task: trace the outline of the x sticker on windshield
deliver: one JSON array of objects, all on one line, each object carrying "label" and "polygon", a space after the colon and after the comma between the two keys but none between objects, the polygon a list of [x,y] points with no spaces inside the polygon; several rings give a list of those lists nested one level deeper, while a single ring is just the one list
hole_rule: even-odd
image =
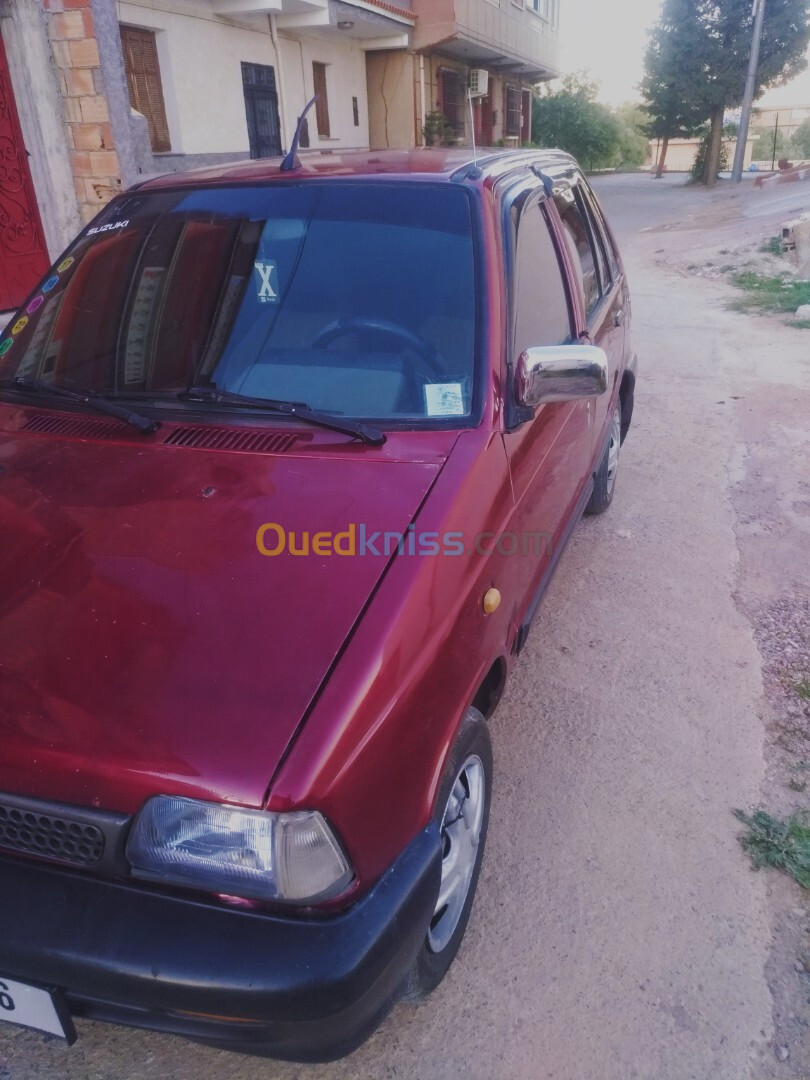
[{"label": "x sticker on windshield", "polygon": [[268,262],[255,262],[255,268],[258,274],[257,289],[258,300],[262,303],[278,303],[278,277],[277,264],[273,261]]}]

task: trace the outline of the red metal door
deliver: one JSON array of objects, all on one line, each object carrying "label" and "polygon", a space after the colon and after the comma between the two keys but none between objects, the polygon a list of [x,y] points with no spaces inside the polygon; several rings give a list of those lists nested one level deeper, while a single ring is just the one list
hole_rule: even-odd
[{"label": "red metal door", "polygon": [[49,261],[12,89],[5,49],[0,35],[0,311],[16,308],[48,269]]}]

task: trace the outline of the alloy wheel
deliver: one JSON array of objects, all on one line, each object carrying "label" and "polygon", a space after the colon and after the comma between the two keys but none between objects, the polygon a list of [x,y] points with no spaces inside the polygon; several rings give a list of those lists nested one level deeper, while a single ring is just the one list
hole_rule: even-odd
[{"label": "alloy wheel", "polygon": [[618,405],[614,412],[608,452],[607,489],[608,495],[612,494],[614,488],[619,466],[619,461],[621,442],[621,410]]},{"label": "alloy wheel", "polygon": [[443,849],[441,886],[437,903],[428,934],[428,946],[432,952],[439,953],[447,946],[461,918],[469,892],[475,869],[483,824],[486,797],[484,765],[478,755],[470,755],[463,764],[455,780],[443,814],[441,829]]}]

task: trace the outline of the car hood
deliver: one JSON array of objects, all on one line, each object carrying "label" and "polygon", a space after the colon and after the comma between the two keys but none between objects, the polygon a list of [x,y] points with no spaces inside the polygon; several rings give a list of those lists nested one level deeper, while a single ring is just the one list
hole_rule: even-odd
[{"label": "car hood", "polygon": [[165,791],[260,806],[278,763],[389,561],[385,556],[262,556],[255,539],[260,525],[274,522],[297,535],[346,531],[351,524],[397,533],[406,529],[440,471],[443,457],[363,447],[339,437],[302,436],[285,454],[228,453],[123,440],[104,443],[17,433],[0,438],[0,790],[132,813],[150,795]]}]

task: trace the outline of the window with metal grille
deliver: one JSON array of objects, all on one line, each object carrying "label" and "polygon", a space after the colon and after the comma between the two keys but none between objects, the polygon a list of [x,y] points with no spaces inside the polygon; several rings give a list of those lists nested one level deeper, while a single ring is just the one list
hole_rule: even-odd
[{"label": "window with metal grille", "polygon": [[316,118],[318,134],[323,138],[331,138],[326,71],[326,64],[314,61],[313,66],[314,91],[317,96],[316,109]]},{"label": "window with metal grille", "polygon": [[445,69],[440,72],[440,84],[441,96],[440,107],[443,114],[456,133],[463,134],[464,130],[463,99],[461,80],[459,72],[451,69]]},{"label": "window with metal grille", "polygon": [[125,71],[131,106],[147,119],[152,150],[156,152],[171,151],[171,144],[162,87],[155,32],[132,27],[122,26],[120,31],[123,50]]},{"label": "window with metal grille", "polygon": [[521,91],[513,87],[506,87],[505,98],[505,134],[510,137],[515,136],[520,136],[522,119],[521,110]]},{"label": "window with metal grille", "polygon": [[278,156],[282,152],[280,132],[280,122],[275,73],[273,66],[242,62],[241,67],[251,159]]}]

